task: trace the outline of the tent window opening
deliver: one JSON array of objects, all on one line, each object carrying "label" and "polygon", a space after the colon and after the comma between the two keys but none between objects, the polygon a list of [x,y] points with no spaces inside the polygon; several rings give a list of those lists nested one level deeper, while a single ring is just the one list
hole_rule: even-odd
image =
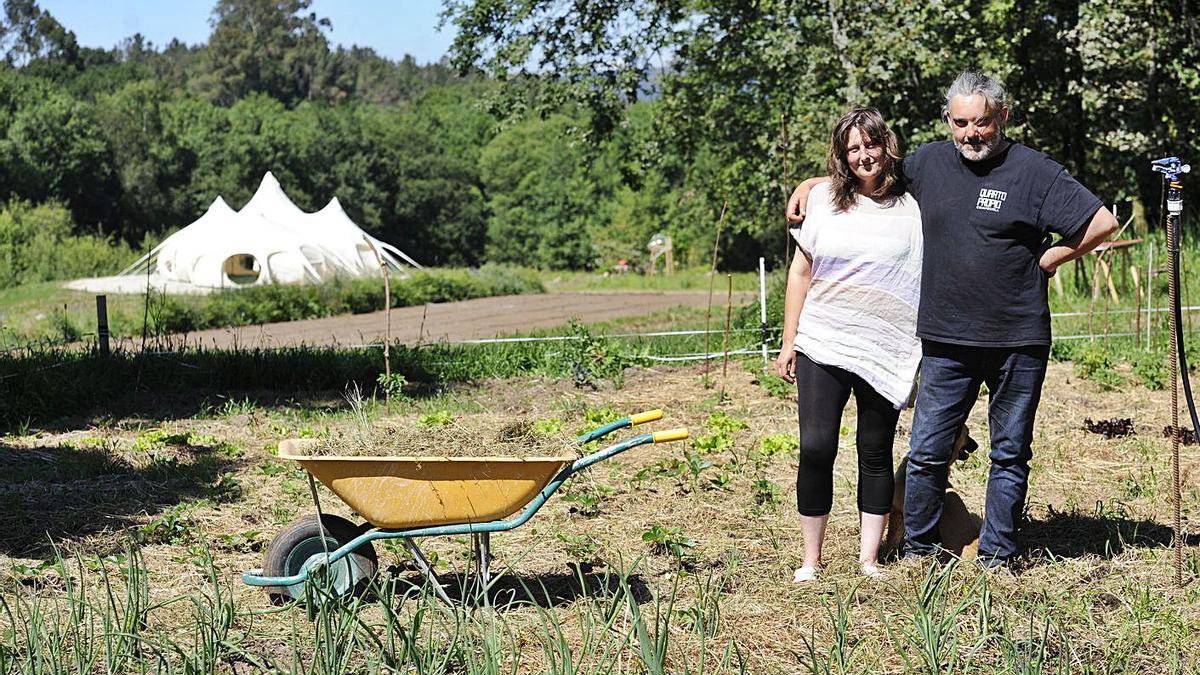
[{"label": "tent window opening", "polygon": [[226,259],[223,266],[223,271],[226,277],[232,282],[239,285],[252,284],[258,280],[261,273],[261,268],[256,258],[249,254],[235,254]]}]

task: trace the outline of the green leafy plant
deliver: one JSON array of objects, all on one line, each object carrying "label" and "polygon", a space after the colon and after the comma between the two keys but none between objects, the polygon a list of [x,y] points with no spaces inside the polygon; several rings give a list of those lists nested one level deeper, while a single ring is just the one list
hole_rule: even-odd
[{"label": "green leafy plant", "polygon": [[623,374],[625,369],[639,363],[639,359],[622,342],[594,335],[588,327],[577,319],[571,318],[567,333],[570,339],[563,342],[561,351],[557,356],[566,371],[570,373],[577,387],[595,387],[597,379],[606,379],[619,387],[623,382]]},{"label": "green leafy plant", "polygon": [[746,423],[721,411],[717,411],[711,414],[706,422],[706,427],[710,433],[694,437],[690,441],[691,447],[701,453],[713,453],[733,447],[735,442],[735,436],[737,432],[749,428]]},{"label": "green leafy plant", "polygon": [[790,454],[798,451],[799,445],[799,440],[796,434],[788,433],[778,433],[776,434],[771,434],[760,437],[758,451],[763,455],[767,457],[784,454]]},{"label": "green leafy plant", "polygon": [[555,418],[536,419],[532,424],[531,428],[534,433],[541,436],[553,436],[560,433],[566,427],[566,421]]},{"label": "green leafy plant", "polygon": [[439,410],[437,411],[421,415],[418,419],[418,425],[427,428],[434,428],[448,425],[453,422],[454,418],[450,412],[445,410]]},{"label": "green leafy plant", "polygon": [[380,373],[376,380],[377,387],[390,399],[397,399],[403,396],[405,388],[408,384],[407,379],[402,374],[393,372],[390,376],[384,373]]},{"label": "green leafy plant", "polygon": [[1114,364],[1109,352],[1104,347],[1089,346],[1077,350],[1074,356],[1074,366],[1076,374],[1080,377],[1094,381],[1104,390],[1114,390],[1124,385],[1125,381],[1124,377],[1114,369]]},{"label": "green leafy plant", "polygon": [[598,541],[593,537],[585,534],[573,535],[559,532],[555,537],[564,544],[567,554],[571,559],[582,562],[586,562],[592,560],[600,547]]},{"label": "green leafy plant", "polygon": [[685,535],[682,529],[677,527],[664,527],[658,524],[654,524],[642,533],[642,541],[649,543],[653,553],[660,555],[671,553],[680,559],[689,556],[696,542]]},{"label": "green leafy plant", "polygon": [[755,506],[761,508],[773,508],[778,506],[781,501],[781,489],[773,482],[766,479],[755,480],[752,486],[753,490],[753,498]]}]

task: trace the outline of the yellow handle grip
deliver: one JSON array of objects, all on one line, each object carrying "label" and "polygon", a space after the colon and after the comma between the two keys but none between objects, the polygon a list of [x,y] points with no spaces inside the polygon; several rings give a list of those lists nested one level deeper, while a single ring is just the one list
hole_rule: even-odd
[{"label": "yellow handle grip", "polygon": [[652,443],[659,443],[683,440],[689,438],[689,431],[685,428],[680,428],[653,433]]},{"label": "yellow handle grip", "polygon": [[663,411],[660,409],[655,409],[635,414],[630,416],[631,422],[631,426],[642,424],[659,420],[663,417]]}]

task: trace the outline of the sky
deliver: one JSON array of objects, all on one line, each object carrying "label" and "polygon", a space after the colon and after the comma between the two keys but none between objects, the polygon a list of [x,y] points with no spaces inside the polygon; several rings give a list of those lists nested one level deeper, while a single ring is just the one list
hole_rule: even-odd
[{"label": "sky", "polygon": [[[209,20],[216,0],[38,0],[38,5],[74,33],[81,46],[113,48],[125,38],[139,32],[160,49],[176,37],[188,44],[205,42],[211,30]],[[437,61],[446,53],[453,38],[452,26],[437,31],[441,0],[313,0],[309,11],[331,20],[333,30],[326,35],[333,45],[370,47],[383,56],[396,61],[409,53],[421,64]]]}]

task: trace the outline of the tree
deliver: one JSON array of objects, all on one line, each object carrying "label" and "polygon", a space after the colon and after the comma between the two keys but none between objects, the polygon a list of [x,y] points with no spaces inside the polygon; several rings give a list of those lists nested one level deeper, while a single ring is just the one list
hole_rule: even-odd
[{"label": "tree", "polygon": [[576,122],[562,115],[554,115],[545,120],[528,121],[501,132],[484,150],[480,163],[490,214],[486,251],[488,260],[555,269],[591,268],[595,264],[588,235],[588,223],[593,214],[590,186],[582,174],[582,154],[569,133]]},{"label": "tree", "polygon": [[77,223],[111,228],[110,216],[114,213],[118,188],[112,167],[112,156],[91,110],[87,105],[72,100],[68,95],[56,91],[40,99],[28,102],[14,114],[2,144],[3,153],[10,163],[12,194],[37,203],[61,198],[66,201]]},{"label": "tree", "polygon": [[35,0],[5,0],[3,21],[0,25],[0,44],[5,49],[4,60],[11,65],[21,66],[38,59],[54,60],[74,63],[79,49],[74,33],[64,27],[47,12],[39,8]]},{"label": "tree", "polygon": [[195,84],[222,105],[229,105],[253,93],[263,93],[289,105],[312,97],[323,87],[321,64],[322,57],[328,54],[328,43],[322,31],[331,27],[328,19],[318,19],[315,13],[303,14],[311,4],[311,0],[219,0],[213,12],[213,30],[205,53],[204,74]]}]

